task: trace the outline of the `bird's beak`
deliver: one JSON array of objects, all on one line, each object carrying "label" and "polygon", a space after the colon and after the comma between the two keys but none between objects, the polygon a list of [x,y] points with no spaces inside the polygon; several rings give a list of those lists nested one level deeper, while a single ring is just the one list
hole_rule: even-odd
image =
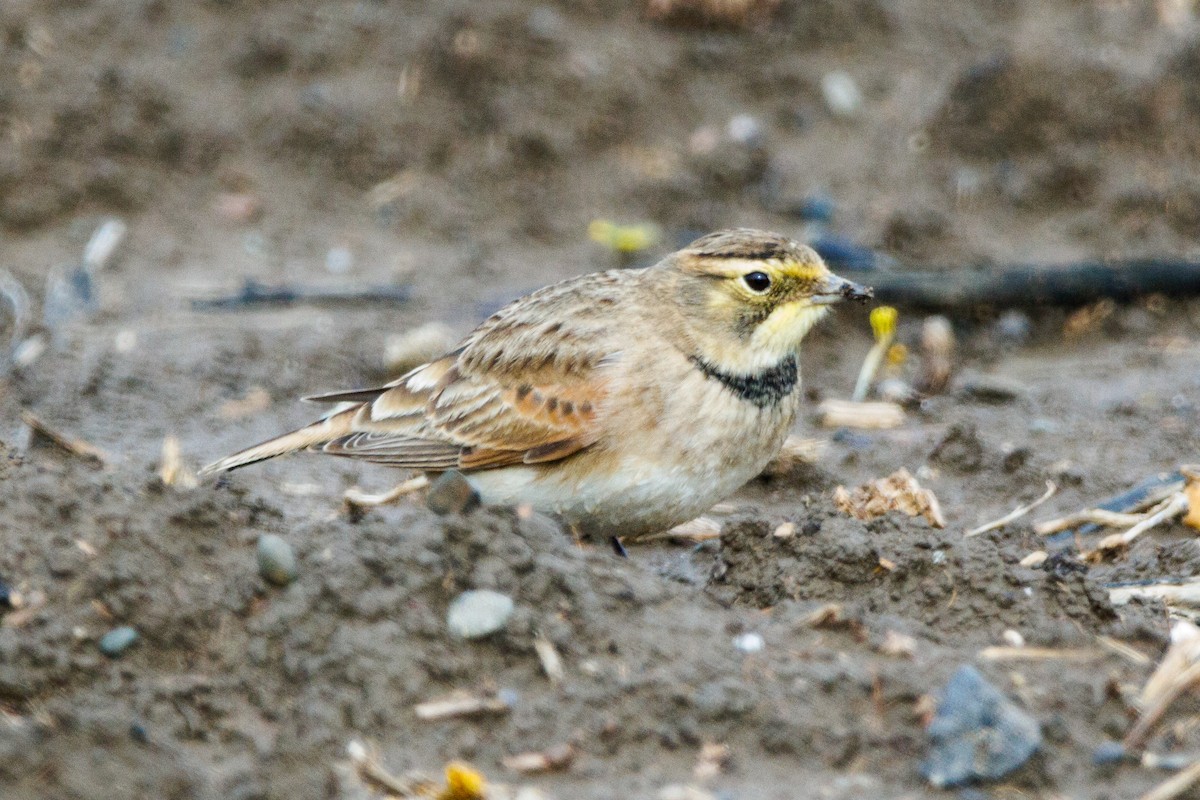
[{"label": "bird's beak", "polygon": [[873,288],[865,287],[828,272],[820,281],[816,293],[811,297],[811,302],[816,305],[829,305],[844,300],[853,300],[864,302],[873,297]]}]

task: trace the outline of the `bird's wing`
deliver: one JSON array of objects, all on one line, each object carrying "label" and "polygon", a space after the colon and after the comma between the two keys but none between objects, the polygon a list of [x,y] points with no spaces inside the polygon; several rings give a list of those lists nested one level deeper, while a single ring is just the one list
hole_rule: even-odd
[{"label": "bird's wing", "polygon": [[542,463],[565,458],[595,443],[604,431],[615,370],[622,356],[613,344],[628,337],[612,335],[612,285],[630,279],[617,273],[608,278],[581,288],[567,283],[546,288],[497,312],[451,354],[417,368],[389,385],[308,398],[317,401],[355,403],[319,422],[234,455],[205,469],[209,472],[223,471],[301,448],[413,469],[436,471],[455,468],[467,471],[524,463]]}]

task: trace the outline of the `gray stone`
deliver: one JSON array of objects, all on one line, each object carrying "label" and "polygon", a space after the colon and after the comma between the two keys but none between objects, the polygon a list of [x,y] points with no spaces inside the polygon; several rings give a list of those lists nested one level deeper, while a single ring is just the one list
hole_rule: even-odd
[{"label": "gray stone", "polygon": [[965,665],[957,670],[943,691],[936,715],[928,729],[931,745],[927,759],[921,766],[921,772],[935,787],[953,787],[976,781],[998,779],[1021,767],[1041,746],[1042,736],[1038,722],[985,680],[973,666]]},{"label": "gray stone", "polygon": [[99,641],[99,648],[103,654],[111,658],[117,658],[121,656],[139,640],[139,633],[131,626],[122,626],[109,631]]},{"label": "gray stone", "polygon": [[447,616],[447,626],[454,636],[465,639],[476,639],[485,637],[504,629],[514,613],[514,603],[511,597],[491,590],[471,590],[462,593],[451,602]]},{"label": "gray stone", "polygon": [[260,575],[268,581],[278,586],[286,586],[295,580],[298,574],[297,561],[292,547],[286,540],[276,534],[265,534],[259,537],[257,548],[257,558]]}]

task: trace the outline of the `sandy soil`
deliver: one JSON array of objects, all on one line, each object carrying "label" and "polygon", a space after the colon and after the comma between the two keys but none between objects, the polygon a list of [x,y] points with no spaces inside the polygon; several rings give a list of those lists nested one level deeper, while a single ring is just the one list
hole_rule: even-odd
[{"label": "sandy soil", "polygon": [[[347,742],[372,741],[390,770],[436,773],[451,759],[469,760],[495,782],[533,786],[551,798],[657,797],[668,784],[693,784],[720,798],[942,797],[920,777],[929,701],[959,665],[970,662],[1041,722],[1045,746],[1027,767],[970,797],[1136,797],[1167,776],[1135,765],[1093,765],[1093,750],[1129,729],[1132,696],[1163,652],[1170,620],[1159,604],[1111,605],[1105,584],[1200,573],[1200,547],[1179,523],[1149,534],[1115,562],[1089,567],[1064,554],[1035,569],[1017,563],[1041,544],[1026,522],[968,540],[962,532],[1039,496],[1048,477],[1062,489],[1035,517],[1070,512],[1179,464],[1200,461],[1200,305],[1187,298],[1154,298],[1101,313],[1081,333],[1062,308],[1031,311],[1028,339],[995,322],[1002,309],[973,308],[956,317],[960,377],[895,431],[825,432],[807,415],[796,432],[828,443],[819,463],[754,482],[737,496],[719,541],[633,548],[629,559],[575,544],[553,521],[498,509],[439,519],[417,502],[350,521],[338,501],[347,486],[387,487],[392,473],[309,456],[273,463],[191,491],[166,486],[155,476],[164,436],[175,436],[194,465],[310,418],[296,396],[386,379],[385,338],[436,319],[463,333],[498,303],[546,282],[614,263],[585,233],[592,218],[658,222],[667,234],[648,261],[695,233],[740,224],[810,235],[796,208],[816,192],[836,200],[832,231],[889,254],[899,269],[1146,255],[1200,256],[1200,31],[1177,3],[781,1],[740,25],[698,26],[648,19],[640,4],[605,2],[90,2],[11,0],[0,12],[0,262],[43,306],[48,278],[75,264],[98,221],[119,215],[131,228],[119,257],[96,277],[96,308],[45,331],[47,352],[0,377],[0,579],[24,598],[23,609],[0,609],[0,784],[9,798],[373,797],[346,766]],[[310,285],[409,284],[406,305],[195,312],[187,301],[249,279]],[[904,466],[941,498],[947,529],[897,515],[862,524],[835,512],[830,490],[885,475]],[[847,396],[871,338],[862,310],[850,309],[813,334],[802,358],[812,400]],[[470,644],[447,635],[447,604],[470,587],[509,593],[517,610],[503,634]],[[512,708],[490,718],[419,722],[413,705],[457,689],[504,694]],[[106,453],[104,469],[23,440],[22,408]],[[299,579],[281,590],[258,576],[254,544],[263,532],[283,535],[299,554]],[[988,662],[979,653],[1013,629],[1032,644],[1083,651],[1082,660]],[[567,770],[522,776],[500,766],[505,756],[570,743],[578,753]],[[865,97],[853,119],[832,115],[822,98],[821,76],[836,68],[852,74]],[[1195,753],[1200,746],[1188,701],[1149,746],[1158,753]],[[956,390],[977,375],[1006,378],[1022,388],[999,403]],[[117,625],[134,625],[142,638],[117,660],[100,654],[98,638]],[[726,743],[731,757],[714,778],[693,774],[703,745]],[[532,645],[541,636],[563,656],[565,680],[549,682]],[[899,338],[915,348],[921,318],[903,313]],[[839,603],[840,623],[814,627],[812,612]],[[754,118],[754,137],[729,133],[739,114]],[[734,647],[746,632],[762,636],[761,651]],[[896,634],[913,637],[912,653],[896,652]],[[791,539],[771,535],[785,520],[797,524]],[[1143,660],[1101,644],[1123,641]]]}]

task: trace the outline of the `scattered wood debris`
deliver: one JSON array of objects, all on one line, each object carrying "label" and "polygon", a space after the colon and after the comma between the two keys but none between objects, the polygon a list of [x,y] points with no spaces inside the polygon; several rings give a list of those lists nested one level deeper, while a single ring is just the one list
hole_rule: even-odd
[{"label": "scattered wood debris", "polygon": [[912,636],[889,629],[885,634],[884,638],[878,649],[881,654],[894,657],[911,658],[915,656],[917,648],[917,640]]},{"label": "scattered wood debris", "polygon": [[164,485],[184,489],[195,489],[198,485],[197,475],[184,463],[179,440],[174,436],[166,436],[163,441],[159,472],[159,476]]},{"label": "scattered wood debris", "polygon": [[508,756],[502,759],[501,763],[505,769],[522,774],[531,774],[565,770],[570,766],[577,754],[577,749],[570,743],[563,743],[540,751],[532,751]]},{"label": "scattered wood debris", "polygon": [[818,407],[821,424],[826,427],[844,427],[864,429],[886,429],[898,427],[905,422],[905,413],[902,407],[896,403],[881,401],[858,402],[845,400],[828,399],[822,402]]},{"label": "scattered wood debris", "polygon": [[1179,492],[1163,501],[1142,521],[1122,533],[1109,535],[1100,540],[1093,550],[1085,551],[1082,555],[1085,560],[1097,560],[1107,552],[1127,547],[1136,537],[1148,530],[1182,515],[1189,510],[1187,495],[1183,492]]},{"label": "scattered wood debris", "polygon": [[1170,708],[1171,704],[1186,692],[1200,685],[1200,628],[1191,622],[1177,621],[1170,630],[1172,642],[1159,665],[1147,681],[1138,700],[1141,710],[1141,714],[1122,742],[1127,751],[1134,752],[1140,750]]},{"label": "scattered wood debris", "polygon": [[1169,606],[1175,605],[1184,606],[1200,606],[1200,580],[1190,582],[1174,583],[1145,584],[1109,587],[1109,600],[1116,606],[1124,605],[1134,598],[1161,600]]},{"label": "scattered wood debris", "polygon": [[498,694],[480,695],[461,690],[415,705],[414,710],[419,720],[432,721],[489,714],[499,714],[508,713],[511,709],[510,702]]},{"label": "scattered wood debris", "polygon": [[1093,508],[1088,508],[1061,518],[1039,522],[1032,527],[1040,535],[1046,535],[1079,527],[1079,533],[1089,533],[1089,526],[1126,527],[1137,524],[1148,517],[1149,513],[1141,513],[1185,488],[1186,477],[1178,471],[1153,476],[1131,489],[1098,504]]},{"label": "scattered wood debris", "polygon": [[39,441],[43,441],[56,447],[67,453],[92,462],[101,467],[106,466],[109,460],[105,453],[93,445],[81,439],[73,438],[53,429],[29,410],[21,410],[21,418],[28,432],[28,446],[31,447]]},{"label": "scattered wood debris", "polygon": [[727,744],[712,742],[704,742],[701,747],[693,773],[694,778],[698,781],[703,782],[711,781],[723,773],[729,766],[731,759],[731,751]]},{"label": "scattered wood debris", "polygon": [[1150,791],[1141,796],[1140,800],[1172,800],[1181,795],[1200,781],[1200,760],[1196,760],[1188,766]]},{"label": "scattered wood debris", "polygon": [[1053,660],[1084,661],[1095,660],[1104,657],[1105,653],[1096,649],[1074,648],[1058,648],[1019,646],[990,646],[979,651],[979,658],[985,661],[1048,661]]},{"label": "scattered wood debris", "polygon": [[936,496],[930,490],[922,488],[914,477],[906,469],[900,469],[891,475],[859,487],[852,492],[841,485],[835,489],[833,499],[839,510],[857,519],[870,520],[898,510],[910,516],[922,516],[935,528],[944,528],[946,523]]},{"label": "scattered wood debris", "polygon": [[354,740],[347,745],[347,755],[356,772],[363,781],[381,788],[401,798],[428,797],[437,790],[436,784],[428,778],[417,775],[396,776],[389,772],[379,761],[377,750],[373,747],[369,747],[360,741]]},{"label": "scattered wood debris", "polygon": [[1037,550],[1028,554],[1018,562],[1020,566],[1024,567],[1035,568],[1039,566],[1047,560],[1049,556],[1048,552],[1044,550]]},{"label": "scattered wood debris", "polygon": [[642,543],[661,540],[700,542],[719,538],[722,526],[721,522],[707,516],[702,516],[675,526],[668,531],[641,536],[628,540],[631,543]]},{"label": "scattered wood debris", "polygon": [[1049,500],[1057,491],[1057,486],[1052,480],[1046,480],[1046,492],[1036,500],[1028,504],[1020,506],[1008,514],[998,519],[980,526],[968,532],[964,535],[968,537],[975,536],[1002,527],[1023,517],[1031,511]]},{"label": "scattered wood debris", "polygon": [[565,676],[565,672],[561,658],[553,643],[541,634],[534,638],[533,645],[542,667],[543,671],[552,684],[561,683]]}]

